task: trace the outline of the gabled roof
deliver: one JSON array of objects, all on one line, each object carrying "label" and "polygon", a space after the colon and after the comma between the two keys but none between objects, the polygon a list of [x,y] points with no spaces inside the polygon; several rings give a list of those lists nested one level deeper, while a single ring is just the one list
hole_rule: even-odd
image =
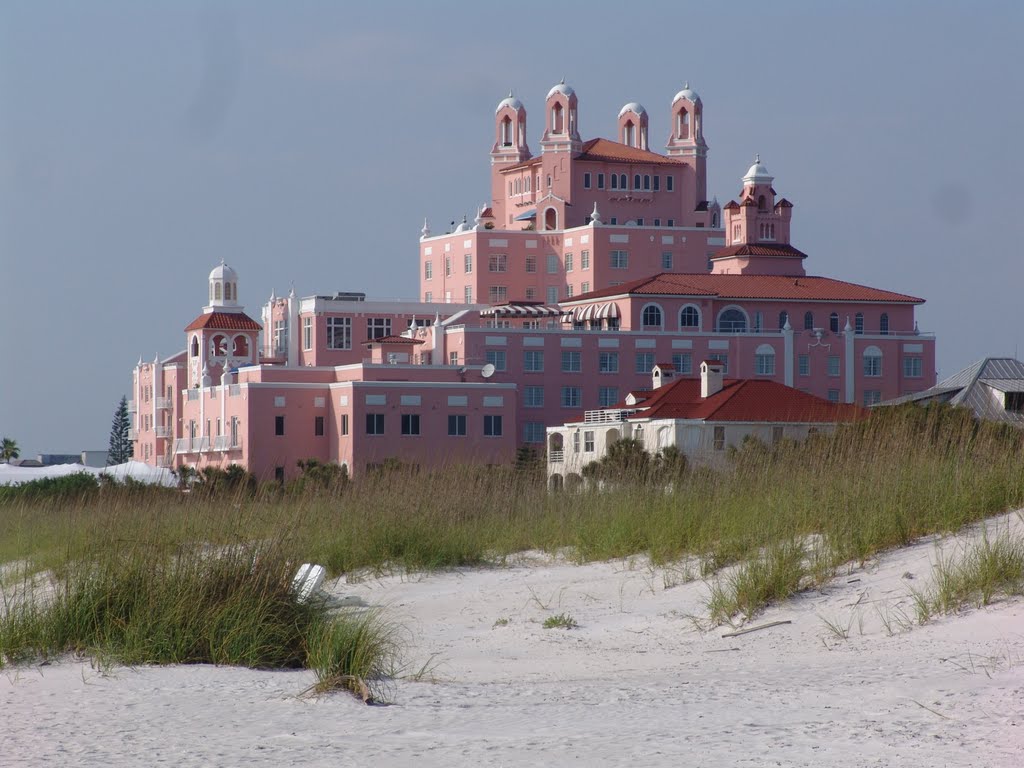
[{"label": "gabled roof", "polygon": [[720,422],[765,423],[835,423],[859,420],[868,417],[868,411],[856,405],[834,403],[771,380],[725,380],[720,391],[706,398],[701,398],[701,379],[687,378],[677,380],[650,393],[646,400],[632,407],[622,403],[612,408],[639,408],[634,419],[681,419]]},{"label": "gabled roof", "polygon": [[929,389],[883,402],[881,406],[896,405],[911,402],[935,402],[971,408],[979,418],[1015,424],[1024,425],[1024,413],[1004,410],[1001,398],[993,396],[993,390],[1002,393],[1024,391],[1024,363],[1014,358],[1003,358],[989,357],[978,361],[945,379]]},{"label": "gabled roof", "polygon": [[258,331],[262,329],[261,325],[243,312],[221,312],[215,311],[201,315],[194,320],[185,328],[185,332],[202,329],[235,331],[242,330],[251,330]]},{"label": "gabled roof", "polygon": [[647,150],[640,149],[603,138],[596,138],[585,142],[581,148],[581,153],[574,158],[575,160],[590,161],[655,164],[676,166],[685,165],[681,161]]},{"label": "gabled roof", "polygon": [[714,297],[725,299],[758,299],[800,301],[824,301],[880,302],[920,304],[925,302],[919,298],[824,277],[739,274],[709,274],[660,273],[653,276],[575,296],[559,303],[563,306],[584,303],[612,296],[632,295],[639,296],[673,296]]}]

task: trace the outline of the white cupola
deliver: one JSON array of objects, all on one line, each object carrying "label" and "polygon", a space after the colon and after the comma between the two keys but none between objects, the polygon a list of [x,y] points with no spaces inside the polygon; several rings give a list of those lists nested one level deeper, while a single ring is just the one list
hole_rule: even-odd
[{"label": "white cupola", "polygon": [[771,185],[774,179],[768,172],[765,166],[761,163],[759,155],[755,155],[755,162],[748,170],[742,180],[745,185],[767,184]]},{"label": "white cupola", "polygon": [[229,266],[222,260],[220,264],[211,271],[208,278],[209,286],[209,304],[207,308],[210,311],[237,311],[241,309],[238,303],[238,276],[235,270]]}]

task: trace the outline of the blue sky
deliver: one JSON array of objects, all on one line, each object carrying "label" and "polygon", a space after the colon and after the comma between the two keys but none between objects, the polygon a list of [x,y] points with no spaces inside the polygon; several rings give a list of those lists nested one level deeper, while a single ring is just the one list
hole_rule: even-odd
[{"label": "blue sky", "polygon": [[25,455],[106,447],[112,413],[139,357],[168,356],[184,347],[183,329],[205,303],[207,272],[223,258],[240,272],[241,298],[254,316],[272,289],[309,294],[355,289],[379,297],[414,297],[417,292],[417,237],[424,215],[439,229],[486,200],[494,106],[512,87],[528,107],[530,145],[536,150],[544,95],[562,76],[578,91],[583,138],[614,137],[618,108],[635,99],[648,109],[655,148],[668,136],[668,103],[686,80],[703,96],[709,156],[709,193],[728,201],[756,152],[761,154],[781,194],[795,203],[793,244],[809,254],[808,271],[927,298],[919,313],[920,329],[937,333],[940,376],[985,355],[1021,353],[1024,222],[1014,192],[1024,178],[1024,106],[1019,46],[1024,4],[917,2],[634,3],[617,7],[591,2],[535,3],[377,2],[356,8],[341,2],[13,2],[0,4],[0,298],[5,313],[0,338],[0,434],[17,438]]}]

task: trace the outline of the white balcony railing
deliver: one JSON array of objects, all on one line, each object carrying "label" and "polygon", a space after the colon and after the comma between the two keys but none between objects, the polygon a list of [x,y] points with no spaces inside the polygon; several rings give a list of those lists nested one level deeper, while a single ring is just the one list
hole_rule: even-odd
[{"label": "white balcony railing", "polygon": [[564,450],[549,450],[549,463],[562,463],[564,459]]},{"label": "white balcony railing", "polygon": [[128,412],[133,413],[137,412],[137,405],[135,399],[130,399],[132,400],[127,400],[127,408]]},{"label": "white balcony railing", "polygon": [[231,439],[229,435],[222,435],[214,438],[214,450],[221,451],[229,450],[231,447]]},{"label": "white balcony railing", "polygon": [[210,438],[205,436],[201,437],[193,438],[191,442],[191,452],[201,452],[210,450]]},{"label": "white balcony railing", "polygon": [[170,460],[165,456],[156,456],[156,467],[169,467],[171,464]]},{"label": "white balcony railing", "polygon": [[190,438],[180,438],[175,440],[174,449],[175,454],[183,454],[191,452],[191,444],[192,442]]},{"label": "white balcony railing", "polygon": [[155,426],[154,429],[155,436],[158,438],[166,438],[170,436],[170,428],[166,426]]},{"label": "white balcony railing", "polygon": [[584,422],[589,424],[612,423],[624,422],[635,411],[623,410],[593,410],[585,412],[585,417]]},{"label": "white balcony railing", "polygon": [[139,430],[133,428],[128,431],[129,440],[135,441],[139,439]]},{"label": "white balcony railing", "polygon": [[157,409],[170,409],[172,406],[171,399],[164,397],[156,397],[156,405]]}]

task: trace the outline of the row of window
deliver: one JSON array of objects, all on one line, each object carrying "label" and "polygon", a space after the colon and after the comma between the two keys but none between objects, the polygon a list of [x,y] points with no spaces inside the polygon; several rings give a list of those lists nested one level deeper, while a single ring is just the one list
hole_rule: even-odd
[{"label": "row of window", "polygon": [[[607,188],[613,190],[630,191],[661,191],[661,175],[634,174],[632,179],[633,183],[632,189],[628,185],[629,178],[627,174],[617,174],[613,173],[607,175]],[[596,189],[606,189],[606,174],[586,172],[583,175],[583,189],[590,189],[596,180]],[[670,192],[674,190],[674,177],[668,174],[665,178],[665,189]]]},{"label": "row of window", "polygon": [[[401,413],[400,418],[400,434],[404,436],[421,436],[420,413]],[[482,433],[484,437],[500,437],[503,433],[503,415],[488,414],[483,416]],[[367,413],[365,419],[366,434],[376,436],[385,434],[385,413]],[[448,436],[467,436],[467,414],[448,414]],[[319,437],[325,435],[325,416],[314,416],[313,435]],[[286,423],[284,415],[276,415],[275,420],[275,436],[282,436],[286,434]],[[341,414],[340,434],[344,436],[350,435],[349,414]],[[237,420],[232,420],[232,439],[237,441]],[[218,436],[220,426],[218,421]]]},{"label": "row of window", "polygon": [[[327,350],[352,350],[352,317],[327,317],[326,322],[326,334]],[[367,329],[366,336],[368,340],[375,339],[391,335],[392,331],[392,318],[367,318]],[[313,317],[302,317],[302,339],[303,349],[307,351],[312,350],[313,346],[312,334],[313,326]],[[283,328],[278,329],[278,323],[275,323],[275,348],[281,353],[287,353],[287,324],[282,322]],[[281,341],[277,340],[280,335]]]},{"label": "row of window", "polygon": [[[878,335],[888,335],[890,331],[889,317],[887,312],[882,312],[879,316]],[[861,312],[854,314],[854,334],[861,335],[865,333],[865,315]],[[812,330],[817,328],[815,316],[812,311],[805,311],[803,321],[803,330]],[[829,315],[828,324],[829,330],[833,333],[840,333],[840,316],[837,312],[833,312]],[[784,311],[779,313],[778,326],[781,331],[788,320],[788,313]]]}]

